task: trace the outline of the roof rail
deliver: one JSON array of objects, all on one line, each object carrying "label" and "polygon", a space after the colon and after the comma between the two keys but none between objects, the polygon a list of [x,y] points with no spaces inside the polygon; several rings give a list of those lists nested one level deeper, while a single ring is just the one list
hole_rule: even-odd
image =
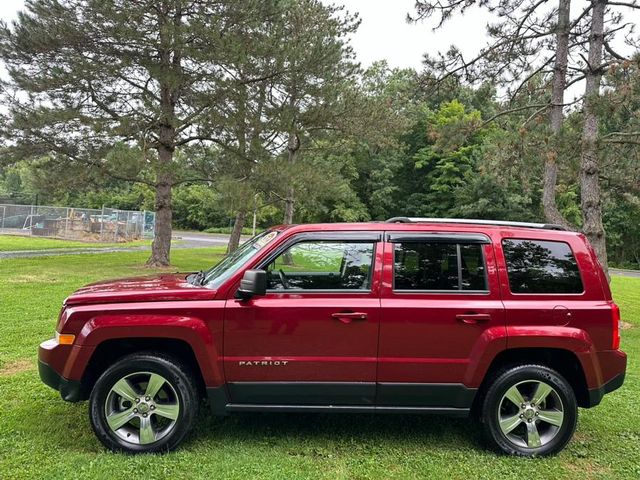
[{"label": "roof rail", "polygon": [[385,221],[385,223],[452,223],[459,224],[484,225],[518,227],[555,230],[567,230],[562,225],[554,224],[535,223],[511,221],[491,220],[469,219],[439,218],[407,217],[394,217]]}]

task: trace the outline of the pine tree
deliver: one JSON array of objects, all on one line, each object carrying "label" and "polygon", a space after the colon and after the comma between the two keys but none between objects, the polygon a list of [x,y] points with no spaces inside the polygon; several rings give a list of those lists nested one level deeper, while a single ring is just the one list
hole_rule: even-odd
[{"label": "pine tree", "polygon": [[[4,134],[31,156],[45,153],[81,168],[100,167],[116,178],[149,183],[155,190],[156,228],[149,265],[164,266],[170,263],[171,225],[171,192],[182,166],[176,152],[190,144],[220,140],[218,134],[225,90],[261,79],[245,78],[240,81],[229,74],[228,66],[247,53],[251,29],[260,24],[278,2],[251,0],[200,1],[196,0],[29,0],[13,26],[0,25],[0,54],[8,69],[10,80],[4,86],[11,115]],[[105,161],[106,154],[117,141],[139,146],[152,173],[150,178],[140,173],[128,176]]]}]

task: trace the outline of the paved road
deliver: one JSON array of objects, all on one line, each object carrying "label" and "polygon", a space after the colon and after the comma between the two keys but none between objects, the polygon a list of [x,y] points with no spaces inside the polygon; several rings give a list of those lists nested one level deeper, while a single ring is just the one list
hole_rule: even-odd
[{"label": "paved road", "polygon": [[615,275],[621,276],[630,277],[640,278],[640,270],[632,270],[618,269],[610,268],[609,270],[610,274]]},{"label": "paved road", "polygon": [[[172,236],[173,240],[179,240],[182,242],[175,245],[175,248],[197,248],[217,246],[226,246],[230,236],[226,234],[214,234],[199,232],[174,231]],[[250,237],[242,236],[241,241],[242,242]]]},{"label": "paved road", "polygon": [[[0,252],[0,259],[5,258],[22,258],[46,256],[110,253],[117,252],[128,252],[149,250],[150,246],[138,246],[130,247],[90,247],[62,249],[29,250],[19,251]],[[226,246],[230,235],[222,234],[211,234],[199,232],[192,232],[174,231],[172,238],[176,242],[172,245],[172,249],[182,249],[201,248],[217,246]],[[242,237],[241,241],[243,241],[249,237]]]}]

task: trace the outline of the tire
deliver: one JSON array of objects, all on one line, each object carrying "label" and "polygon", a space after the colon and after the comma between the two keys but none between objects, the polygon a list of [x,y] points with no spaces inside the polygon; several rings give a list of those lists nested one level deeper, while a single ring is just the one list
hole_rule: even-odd
[{"label": "tire", "polygon": [[129,453],[141,453],[164,452],[175,449],[190,431],[194,425],[199,405],[199,399],[195,380],[191,371],[176,359],[159,353],[146,352],[128,355],[119,360],[101,375],[94,386],[89,399],[89,413],[91,425],[98,439],[110,450]]},{"label": "tire", "polygon": [[575,395],[569,383],[557,372],[545,366],[539,365],[522,365],[507,369],[497,374],[489,385],[482,406],[482,419],[485,433],[491,444],[499,450],[510,455],[530,457],[552,455],[562,450],[571,439],[576,427],[578,411]]}]

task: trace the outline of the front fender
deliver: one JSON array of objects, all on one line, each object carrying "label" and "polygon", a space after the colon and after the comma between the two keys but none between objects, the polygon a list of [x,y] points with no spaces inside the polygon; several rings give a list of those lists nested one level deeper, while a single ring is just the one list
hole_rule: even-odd
[{"label": "front fender", "polygon": [[219,385],[224,383],[223,371],[220,356],[219,347],[215,341],[214,336],[202,318],[170,314],[162,315],[158,313],[148,314],[106,312],[94,316],[84,324],[77,337],[63,372],[63,376],[70,379],[81,379],[85,368],[95,350],[101,343],[118,339],[153,338],[181,340],[188,344],[192,349],[206,385]]}]

